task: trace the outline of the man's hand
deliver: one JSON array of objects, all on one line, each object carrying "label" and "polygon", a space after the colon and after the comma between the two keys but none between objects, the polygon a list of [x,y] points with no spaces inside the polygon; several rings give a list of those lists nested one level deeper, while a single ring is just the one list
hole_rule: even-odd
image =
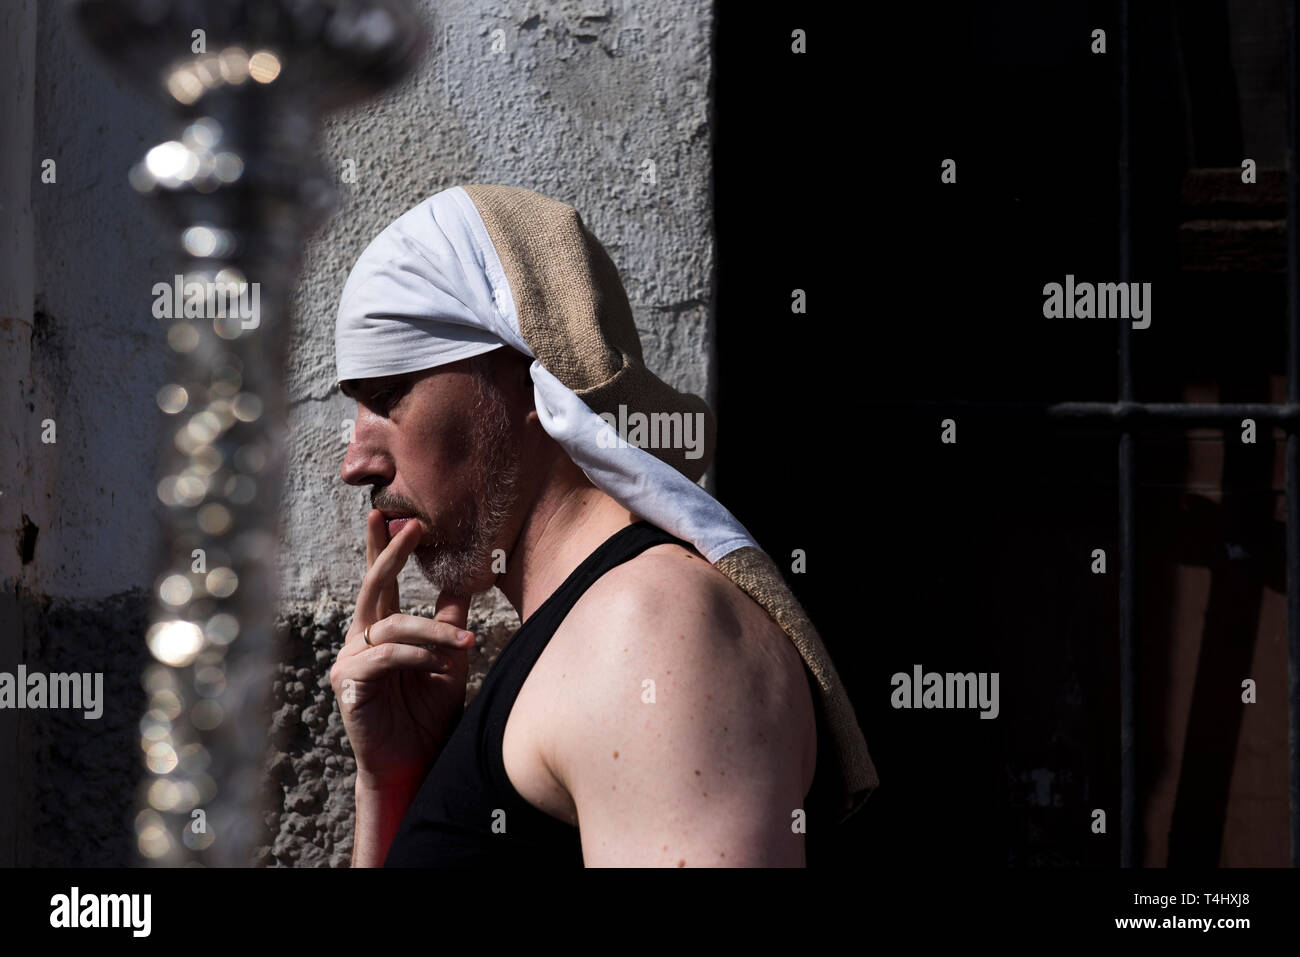
[{"label": "man's hand", "polygon": [[[368,516],[366,573],[359,592],[354,618],[330,677],[357,764],[358,828],[353,853],[363,844],[361,794],[399,796],[403,812],[455,726],[464,706],[468,666],[467,652],[475,637],[465,630],[470,598],[440,593],[433,619],[399,613],[397,576],[421,538],[421,525],[412,520],[389,541],[382,512],[373,509]],[[400,819],[391,821],[395,808],[387,801],[381,829],[389,831],[382,842],[384,853]],[[362,636],[369,626],[369,646]]]}]

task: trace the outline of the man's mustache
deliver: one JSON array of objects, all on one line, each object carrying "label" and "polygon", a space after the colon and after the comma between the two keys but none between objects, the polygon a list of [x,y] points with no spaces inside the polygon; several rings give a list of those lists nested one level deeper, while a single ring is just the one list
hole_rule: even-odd
[{"label": "man's mustache", "polygon": [[371,496],[371,507],[377,509],[388,512],[402,512],[424,521],[426,525],[430,525],[427,519],[411,502],[399,495],[389,495],[380,494]]}]

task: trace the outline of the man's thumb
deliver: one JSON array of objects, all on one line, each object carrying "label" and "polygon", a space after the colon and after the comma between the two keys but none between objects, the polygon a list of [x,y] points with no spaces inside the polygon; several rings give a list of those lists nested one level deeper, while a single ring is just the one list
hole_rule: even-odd
[{"label": "man's thumb", "polygon": [[444,589],[439,594],[435,603],[434,620],[451,624],[462,629],[466,627],[471,600],[471,596],[454,594]]}]

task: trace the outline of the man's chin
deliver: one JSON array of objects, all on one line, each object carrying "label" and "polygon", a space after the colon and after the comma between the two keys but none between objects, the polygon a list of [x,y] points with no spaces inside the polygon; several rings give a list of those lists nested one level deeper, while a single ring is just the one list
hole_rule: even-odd
[{"label": "man's chin", "polygon": [[492,573],[489,561],[473,563],[463,556],[450,556],[440,547],[421,545],[414,550],[414,556],[422,576],[439,591],[460,595],[474,595],[488,590],[495,585],[496,575]]}]

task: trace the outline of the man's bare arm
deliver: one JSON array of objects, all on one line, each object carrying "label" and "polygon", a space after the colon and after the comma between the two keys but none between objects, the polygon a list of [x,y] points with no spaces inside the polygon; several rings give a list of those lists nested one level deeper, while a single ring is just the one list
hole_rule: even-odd
[{"label": "man's bare arm", "polygon": [[587,866],[804,866],[803,834],[794,829],[811,758],[806,746],[812,703],[802,671],[789,668],[790,659],[748,640],[716,590],[708,587],[658,593],[647,585],[615,594],[610,601],[590,605],[573,624],[582,636],[582,690],[557,716],[549,749],[553,772],[575,801],[585,860]]}]

